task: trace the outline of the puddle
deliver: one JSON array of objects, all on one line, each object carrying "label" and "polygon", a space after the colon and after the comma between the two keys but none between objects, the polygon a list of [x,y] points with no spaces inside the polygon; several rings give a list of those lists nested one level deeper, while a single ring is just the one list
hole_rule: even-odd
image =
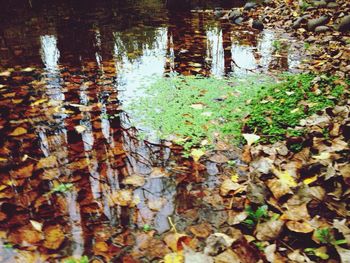
[{"label": "puddle", "polygon": [[[137,131],[128,125],[128,113],[123,111],[123,105],[136,96],[142,96],[142,86],[147,84],[148,76],[161,76],[168,72],[222,76],[232,74],[245,75],[252,71],[267,72],[272,70],[295,71],[301,55],[297,50],[300,45],[286,35],[270,30],[259,32],[231,25],[197,9],[193,11],[172,9],[155,1],[140,1],[136,6],[130,1],[89,1],[76,5],[68,1],[53,1],[52,5],[43,1],[23,3],[9,1],[8,6],[0,11],[3,20],[0,24],[0,154],[0,262],[55,262],[72,255],[78,257],[86,255],[102,262],[117,262],[121,256],[132,251],[135,244],[127,239],[128,233],[149,225],[160,234],[170,229],[168,217],[172,217],[181,231],[189,220],[200,222],[204,218],[215,225],[226,216],[226,210],[212,212],[210,204],[220,205],[211,196],[210,190],[218,184],[215,175],[222,172],[220,167],[210,162],[199,168],[184,158],[179,151],[172,151],[164,145],[137,140]],[[144,176],[147,182],[133,192],[139,200],[134,207],[119,206],[110,201],[117,189],[129,189],[122,180],[133,173]],[[287,37],[291,46],[281,54],[277,54],[273,47],[274,40]],[[99,242],[104,242],[109,248],[98,246]]]}]

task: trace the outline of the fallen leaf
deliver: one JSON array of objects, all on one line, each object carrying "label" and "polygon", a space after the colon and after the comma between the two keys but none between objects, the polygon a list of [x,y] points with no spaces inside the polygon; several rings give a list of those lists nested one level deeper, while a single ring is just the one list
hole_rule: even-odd
[{"label": "fallen leaf", "polygon": [[179,252],[170,253],[166,255],[165,255],[164,259],[164,263],[183,263],[184,261],[184,257],[182,252],[183,251]]},{"label": "fallen leaf", "polygon": [[208,255],[215,256],[219,254],[221,252],[225,250],[232,245],[235,240],[227,235],[223,233],[214,233],[209,236],[206,241],[206,246],[204,250],[204,253]]},{"label": "fallen leaf", "polygon": [[145,183],[145,178],[143,176],[135,174],[131,175],[127,177],[123,180],[123,183],[128,185],[132,185],[136,187],[140,187],[144,185]]},{"label": "fallen leaf", "polygon": [[163,239],[167,246],[174,252],[182,251],[184,247],[183,248],[184,243],[185,245],[189,245],[192,239],[188,236],[184,234],[178,233],[169,233]]},{"label": "fallen leaf", "polygon": [[216,154],[212,156],[209,159],[210,161],[221,164],[222,163],[227,163],[229,160],[225,155],[221,154]]},{"label": "fallen leaf", "polygon": [[169,173],[166,172],[164,168],[156,167],[155,166],[152,170],[151,174],[150,175],[151,178],[158,178],[165,177],[169,177]]},{"label": "fallen leaf", "polygon": [[207,238],[211,233],[212,232],[211,227],[208,223],[203,223],[198,225],[192,226],[191,226],[188,228],[191,233],[197,237],[202,238]]},{"label": "fallen leaf", "polygon": [[274,167],[271,168],[272,172],[278,177],[282,184],[286,185],[290,187],[296,187],[297,185],[297,184],[294,179],[289,173],[288,171],[281,171],[277,169]]},{"label": "fallen leaf", "polygon": [[55,250],[59,248],[65,239],[65,236],[61,226],[57,225],[52,225],[54,226],[48,226],[48,227],[44,229],[44,233],[45,239],[43,245],[45,247],[49,249]]},{"label": "fallen leaf", "polygon": [[8,135],[12,136],[16,137],[14,136],[19,136],[23,135],[27,133],[27,130],[25,128],[21,127],[17,127],[13,132]]},{"label": "fallen leaf", "polygon": [[162,208],[167,202],[168,201],[164,198],[161,197],[153,200],[148,200],[147,204],[150,209],[154,211],[160,211]]},{"label": "fallen leaf", "polygon": [[340,221],[341,220],[334,219],[333,223],[333,227],[337,229],[344,237],[347,242],[348,246],[350,246],[350,229],[346,224],[346,220],[344,217],[344,219]]},{"label": "fallen leaf", "polygon": [[215,257],[214,260],[215,263],[241,263],[241,261],[235,252],[230,249],[227,249],[227,250]]},{"label": "fallen leaf", "polygon": [[293,221],[289,221],[286,223],[286,227],[290,230],[297,233],[310,233],[315,230],[314,229],[310,224],[306,222]]},{"label": "fallen leaf", "polygon": [[133,198],[133,194],[131,189],[123,189],[121,190],[117,190],[113,192],[110,196],[110,204],[113,205],[128,206],[132,205]]},{"label": "fallen leaf", "polygon": [[196,163],[201,157],[201,155],[202,157],[205,153],[206,152],[201,149],[192,149],[190,153],[191,156]]},{"label": "fallen leaf", "polygon": [[247,143],[250,147],[252,144],[260,139],[260,136],[253,134],[242,134],[242,135],[247,142]]},{"label": "fallen leaf", "polygon": [[318,177],[317,175],[314,176],[303,180],[304,185],[305,184],[308,185],[316,181],[317,181]]},{"label": "fallen leaf", "polygon": [[284,224],[284,222],[280,220],[271,220],[263,223],[259,223],[256,228],[256,235],[257,239],[264,241],[269,241],[277,239],[282,230],[282,228]]},{"label": "fallen leaf", "polygon": [[18,179],[22,179],[27,178],[32,176],[34,168],[34,164],[30,164],[23,167],[17,168],[17,169],[12,171],[11,174],[12,174],[14,178]]},{"label": "fallen leaf", "polygon": [[197,104],[192,104],[190,107],[194,109],[203,109],[204,108],[204,104],[200,103],[195,103]]},{"label": "fallen leaf", "polygon": [[43,224],[33,220],[30,220],[30,222],[34,228],[35,229],[40,232],[42,231],[42,227],[44,227],[41,225]]},{"label": "fallen leaf", "polygon": [[339,246],[335,246],[336,250],[340,257],[341,261],[341,263],[350,263],[350,250],[348,249],[343,248]]},{"label": "fallen leaf", "polygon": [[39,169],[53,168],[58,166],[58,164],[56,156],[52,155],[51,156],[44,158],[40,159],[40,160],[37,165],[36,168]]},{"label": "fallen leaf", "polygon": [[239,184],[234,182],[230,179],[227,179],[221,184],[220,189],[220,193],[222,196],[226,196],[231,192],[235,191],[243,187]]},{"label": "fallen leaf", "polygon": [[79,132],[79,134],[82,133],[87,130],[87,127],[82,125],[79,125],[74,127],[78,134]]}]

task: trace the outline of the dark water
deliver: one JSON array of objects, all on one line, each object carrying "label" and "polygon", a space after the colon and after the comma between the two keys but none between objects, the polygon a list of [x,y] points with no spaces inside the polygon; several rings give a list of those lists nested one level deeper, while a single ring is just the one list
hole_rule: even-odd
[{"label": "dark water", "polygon": [[[169,230],[168,215],[178,220],[178,228],[186,221],[180,216],[196,209],[200,218],[211,218],[214,225],[224,216],[224,212],[211,213],[212,209],[205,199],[207,189],[216,185],[215,176],[220,170],[215,163],[208,163],[198,167],[182,157],[180,151],[172,150],[161,144],[137,141],[135,128],[127,128],[128,116],[121,107],[130,98],[141,95],[137,91],[149,75],[161,76],[167,72],[224,76],[232,73],[243,75],[254,71],[263,72],[291,70],[297,66],[300,54],[294,50],[299,45],[290,38],[291,47],[280,54],[273,50],[274,39],[286,37],[270,30],[259,32],[243,27],[234,26],[214,18],[213,14],[206,10],[216,6],[231,7],[227,2],[192,1],[190,5],[183,1],[167,1],[167,5],[159,1],[32,1],[1,1],[0,17],[0,262],[59,262],[65,257],[86,255],[102,262],[121,262],[124,255],[143,256],[129,239],[146,224],[162,233]],[[129,189],[123,182],[124,178],[133,174],[145,175],[146,184],[134,190],[135,207],[115,205],[111,198],[117,189]],[[161,199],[163,204],[157,209],[149,209],[149,203]]]}]

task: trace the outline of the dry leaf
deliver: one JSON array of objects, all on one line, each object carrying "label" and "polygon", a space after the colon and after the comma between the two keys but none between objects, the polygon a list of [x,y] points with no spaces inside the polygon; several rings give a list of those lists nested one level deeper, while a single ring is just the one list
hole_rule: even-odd
[{"label": "dry leaf", "polygon": [[227,179],[221,184],[220,189],[220,193],[222,196],[226,196],[231,192],[235,191],[243,187],[239,184],[234,182],[230,179]]},{"label": "dry leaf", "polygon": [[183,248],[183,244],[188,245],[190,244],[192,239],[188,236],[184,234],[176,233],[170,233],[166,235],[163,240],[170,249],[175,252],[182,251],[184,247]]},{"label": "dry leaf", "polygon": [[156,211],[160,211],[162,208],[167,202],[168,201],[164,198],[161,197],[153,200],[149,200],[147,203],[148,206],[151,210]]},{"label": "dry leaf", "polygon": [[256,228],[256,235],[257,239],[264,241],[268,241],[277,239],[282,230],[282,228],[284,224],[284,222],[280,220],[271,220],[266,222],[258,224]]},{"label": "dry leaf", "polygon": [[56,156],[51,155],[51,156],[44,158],[40,159],[36,167],[38,169],[53,168],[58,166],[58,164]]},{"label": "dry leaf", "polygon": [[221,164],[222,163],[227,163],[229,160],[225,155],[221,154],[216,154],[212,156],[209,159],[210,161]]},{"label": "dry leaf", "polygon": [[132,185],[136,187],[140,187],[144,185],[145,183],[145,178],[143,176],[135,174],[131,175],[127,177],[123,180],[123,183],[128,185]]},{"label": "dry leaf", "polygon": [[211,233],[212,232],[211,227],[208,223],[203,223],[198,225],[192,226],[191,226],[188,228],[191,233],[197,237],[202,238],[207,238]]},{"label": "dry leaf", "polygon": [[110,196],[110,204],[113,205],[128,206],[132,205],[133,198],[133,194],[131,189],[123,189],[121,190],[117,190],[113,192]]},{"label": "dry leaf", "polygon": [[21,127],[17,127],[13,132],[8,135],[13,136],[19,136],[23,135],[27,133],[27,130],[25,128]]},{"label": "dry leaf", "polygon": [[253,134],[242,134],[242,135],[247,142],[248,146],[251,146],[252,144],[260,139],[260,136]]},{"label": "dry leaf", "polygon": [[35,229],[40,232],[42,231],[42,223],[36,222],[38,221],[30,220],[30,222],[34,228]]},{"label": "dry leaf", "polygon": [[336,250],[340,257],[341,261],[341,263],[350,263],[350,251],[349,249],[345,249],[339,246],[335,246]]},{"label": "dry leaf", "polygon": [[32,176],[34,168],[34,164],[30,164],[23,167],[17,168],[17,170],[13,170],[11,173],[14,178],[18,179],[22,179],[27,178]]},{"label": "dry leaf", "polygon": [[79,134],[82,133],[87,130],[87,127],[82,125],[79,125],[74,127],[78,134],[79,132]]},{"label": "dry leaf", "polygon": [[205,153],[206,152],[201,149],[192,149],[190,153],[191,156],[195,162],[200,161],[198,160],[202,157],[200,156],[203,156]]},{"label": "dry leaf", "polygon": [[301,233],[310,233],[315,230],[313,228],[309,223],[305,222],[293,221],[288,221],[286,224],[287,228],[292,231],[294,232]]},{"label": "dry leaf", "polygon": [[48,227],[44,229],[44,233],[45,239],[43,245],[45,247],[49,249],[55,250],[59,248],[63,242],[65,238],[65,236],[61,226],[57,225],[53,225],[55,226],[48,226]]},{"label": "dry leaf", "polygon": [[183,251],[179,252],[170,253],[166,255],[165,255],[164,259],[164,263],[183,263],[184,261],[184,257],[182,252]]}]

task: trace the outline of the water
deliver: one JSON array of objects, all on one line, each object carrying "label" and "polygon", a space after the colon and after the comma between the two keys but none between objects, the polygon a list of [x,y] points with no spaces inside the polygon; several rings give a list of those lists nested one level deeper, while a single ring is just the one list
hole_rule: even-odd
[{"label": "water", "polygon": [[[167,6],[160,1],[25,1],[5,1],[0,12],[0,258],[0,262],[55,262],[72,255],[77,257],[87,255],[99,262],[120,262],[124,255],[140,256],[136,243],[126,237],[137,237],[146,223],[161,234],[170,229],[168,216],[178,219],[179,227],[188,219],[183,215],[198,210],[200,217],[216,218],[204,197],[217,185],[215,175],[223,170],[214,163],[209,162],[201,168],[182,157],[180,150],[171,150],[165,145],[139,141],[136,130],[127,126],[128,116],[121,106],[136,96],[142,96],[142,86],[146,84],[149,76],[161,76],[168,72],[222,76],[234,74],[243,76],[252,72],[293,71],[298,65],[301,55],[297,50],[301,45],[288,36],[272,30],[258,32],[248,28],[235,26],[215,18],[211,10],[216,6],[231,7],[225,1],[208,3],[200,0],[190,6],[180,2],[167,1]],[[119,206],[110,201],[117,189],[129,189],[122,180],[132,174],[144,175],[147,183],[133,192],[138,201],[135,207]],[[279,54],[273,48],[274,40],[287,37],[290,47]],[[158,202],[159,209],[150,209],[149,202]],[[67,190],[59,193],[59,186],[68,186]],[[221,211],[220,217],[225,217],[225,211]]]}]

